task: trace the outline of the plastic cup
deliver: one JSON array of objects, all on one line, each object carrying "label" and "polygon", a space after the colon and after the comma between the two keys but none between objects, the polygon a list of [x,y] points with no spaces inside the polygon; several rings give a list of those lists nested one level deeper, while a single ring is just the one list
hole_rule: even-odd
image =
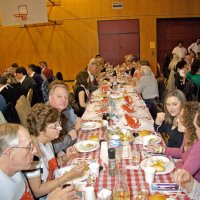
[{"label": "plastic cup", "polygon": [[103,126],[106,130],[108,127],[108,121],[107,120],[103,120]]},{"label": "plastic cup", "polygon": [[96,200],[95,191],[94,192],[94,187],[86,187],[85,192],[85,200]]},{"label": "plastic cup", "polygon": [[89,163],[89,168],[90,174],[91,174],[97,178],[99,175],[99,165],[100,167],[99,163],[91,163],[90,165]]},{"label": "plastic cup", "polygon": [[155,175],[155,168],[151,167],[147,167],[144,169],[145,175],[145,181],[149,184],[151,185],[153,183]]}]

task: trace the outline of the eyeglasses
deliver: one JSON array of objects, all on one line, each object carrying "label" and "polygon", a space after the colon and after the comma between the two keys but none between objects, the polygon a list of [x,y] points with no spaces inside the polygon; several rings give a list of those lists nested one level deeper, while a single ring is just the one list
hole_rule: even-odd
[{"label": "eyeglasses", "polygon": [[34,147],[35,147],[33,143],[31,143],[30,146],[24,147],[17,146],[15,147],[10,147],[12,148],[23,149],[27,149],[31,151],[33,151]]},{"label": "eyeglasses", "polygon": [[61,125],[61,121],[58,121],[52,124],[47,126],[47,128],[55,129],[62,128]]}]

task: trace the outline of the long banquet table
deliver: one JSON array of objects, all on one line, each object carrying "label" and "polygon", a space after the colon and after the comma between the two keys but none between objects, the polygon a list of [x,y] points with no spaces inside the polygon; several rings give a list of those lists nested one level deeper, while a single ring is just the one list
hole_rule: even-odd
[{"label": "long banquet table", "polygon": [[[127,169],[127,165],[128,166],[132,165],[132,159],[122,159],[121,165],[125,169],[127,178],[127,182],[130,190],[130,199],[133,199],[134,194],[136,194],[143,189],[150,192],[149,189],[149,185],[145,181],[144,172],[141,168],[137,169]],[[101,171],[99,176],[95,184],[95,189],[96,195],[101,189],[106,188],[112,191],[114,187],[115,183],[115,177],[111,177],[108,173],[108,167],[100,159],[100,149],[92,152],[84,153],[80,153],[80,157],[83,159],[85,158],[89,158],[93,160],[97,160],[104,169]],[[140,120],[141,126],[137,129],[133,131],[148,130],[154,131],[153,126],[153,121],[143,101],[137,93],[133,90],[132,92],[128,91],[128,95],[132,96],[134,103],[135,101],[134,108],[137,116]],[[96,96],[102,93],[100,89],[93,95],[92,103],[88,104],[86,111],[82,118],[87,121],[98,121],[102,123],[102,115],[95,111],[95,108],[99,110],[99,106],[95,107],[101,100],[101,98],[95,100]],[[106,139],[103,127],[99,127],[101,128],[90,130],[84,131],[80,131],[78,140],[86,140],[92,138],[91,136],[97,137],[98,140]],[[118,121],[113,123],[114,128],[128,128],[124,124],[124,119],[121,119],[123,115],[122,111],[120,110],[120,106],[123,98],[115,99],[116,107],[118,113],[121,117]],[[173,172],[161,175],[155,175],[154,182],[159,183],[173,183]],[[143,148],[141,144],[136,144],[134,141],[130,143],[131,149],[136,148],[141,153]],[[185,193],[180,193],[176,199],[189,199]],[[143,159],[142,154],[140,159]]]}]

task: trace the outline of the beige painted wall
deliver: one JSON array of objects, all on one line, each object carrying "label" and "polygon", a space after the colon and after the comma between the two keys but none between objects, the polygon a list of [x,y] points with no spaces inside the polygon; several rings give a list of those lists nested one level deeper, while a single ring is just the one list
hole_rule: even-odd
[{"label": "beige painted wall", "polygon": [[111,10],[111,3],[117,0],[62,0],[62,5],[59,7],[48,8],[50,19],[63,19],[65,24],[58,26],[48,26],[23,28],[13,27],[0,27],[0,42],[1,46],[0,51],[0,70],[1,72],[12,63],[15,62],[25,66],[30,63],[38,63],[39,60],[46,60],[55,73],[60,70],[63,74],[65,79],[74,79],[75,74],[86,66],[90,58],[98,54],[98,38],[97,21],[100,20],[139,19],[140,27],[140,50],[141,58],[149,60],[155,72],[156,60],[156,49],[150,49],[150,42],[155,42],[156,46],[156,18],[198,17],[200,17],[200,0],[145,0],[118,0],[124,3],[124,10]]}]

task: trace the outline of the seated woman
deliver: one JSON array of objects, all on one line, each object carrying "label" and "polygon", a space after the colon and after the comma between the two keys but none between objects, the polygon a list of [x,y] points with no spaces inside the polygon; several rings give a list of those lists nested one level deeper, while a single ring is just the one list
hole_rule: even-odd
[{"label": "seated woman", "polygon": [[200,181],[200,162],[195,162],[200,159],[200,153],[199,155],[200,147],[200,142],[198,136],[196,133],[195,127],[193,123],[190,122],[194,121],[194,119],[196,115],[196,111],[200,108],[200,106],[198,102],[187,102],[183,107],[179,116],[177,120],[178,122],[178,130],[182,132],[184,132],[184,140],[183,144],[180,148],[176,148],[164,147],[160,146],[154,149],[154,151],[154,152],[166,154],[166,155],[181,159],[183,159],[177,162],[176,163],[176,168],[182,168],[188,171],[199,181]]},{"label": "seated woman", "polygon": [[166,144],[166,146],[171,147],[177,147],[177,148],[181,147],[183,140],[183,135],[184,134],[179,131],[178,130],[177,123],[177,119],[179,115],[182,108],[186,101],[186,99],[183,93],[179,90],[172,90],[174,91],[170,91],[165,95],[164,102],[164,111],[166,112],[161,112],[157,114],[154,125],[155,130],[157,130],[162,136]]},{"label": "seated woman", "polygon": [[30,186],[33,192],[36,197],[42,197],[38,199],[46,199],[46,195],[51,192],[58,187],[62,186],[66,182],[74,179],[83,175],[85,166],[85,163],[82,163],[73,168],[69,172],[58,178],[54,179],[54,172],[58,167],[58,163],[61,164],[65,161],[72,155],[68,152],[57,160],[55,157],[53,147],[51,141],[59,137],[60,130],[62,129],[60,123],[60,114],[57,109],[54,108],[49,105],[41,104],[36,104],[32,109],[30,114],[27,116],[28,129],[32,137],[34,144],[37,149],[37,155],[39,158],[40,163],[35,167],[33,166],[34,171],[27,172],[27,178],[28,176]]},{"label": "seated woman", "polygon": [[152,73],[151,68],[147,66],[141,66],[139,71],[140,77],[136,85],[136,91],[141,94],[152,116],[155,119],[157,113],[154,113],[152,108],[153,108],[155,102],[155,98],[159,96],[158,88],[158,84],[156,78],[155,80],[155,76]]},{"label": "seated woman", "polygon": [[186,73],[186,78],[194,82],[196,86],[200,86],[200,60],[198,59],[196,60],[194,60],[191,66],[191,70],[190,71]]},{"label": "seated woman", "polygon": [[[174,182],[178,184],[182,189],[186,190],[186,191],[191,199],[198,200],[199,200],[200,192],[200,185],[199,180],[194,180],[197,179],[193,177],[191,172],[184,169],[178,169],[174,174]],[[200,137],[200,108],[197,113],[193,122],[193,123],[196,129],[196,133],[199,139]],[[194,161],[198,165],[200,165],[200,160],[199,159]],[[196,151],[196,156],[198,152]],[[191,162],[190,164],[192,164]],[[195,175],[196,177],[196,174]]]},{"label": "seated woman", "polygon": [[75,99],[78,104],[79,108],[79,111],[76,113],[78,117],[82,117],[82,116],[85,111],[87,101],[90,99],[90,93],[88,87],[89,89],[89,76],[88,72],[84,71],[77,73],[76,80],[74,89],[75,91]]}]

